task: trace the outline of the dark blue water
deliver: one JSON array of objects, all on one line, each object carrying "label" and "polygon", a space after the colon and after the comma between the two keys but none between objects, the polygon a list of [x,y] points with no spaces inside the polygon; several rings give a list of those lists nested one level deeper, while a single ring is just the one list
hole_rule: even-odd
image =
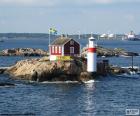
[{"label": "dark blue water", "polygon": [[[102,77],[98,79],[93,83],[89,84],[80,84],[76,83],[71,84],[65,83],[61,84],[39,83],[31,83],[23,81],[14,80],[10,79],[8,75],[0,75],[0,82],[9,82],[17,84],[13,87],[0,87],[0,114],[24,114],[31,113],[37,116],[59,116],[57,115],[64,116],[121,116],[125,115],[125,109],[129,108],[132,109],[140,109],[140,79],[132,79],[117,77],[108,76],[106,77]],[[18,40],[20,39],[7,40],[3,43],[0,43],[0,49],[10,48],[25,47],[41,48],[47,50],[48,39],[38,39],[26,39]],[[101,40],[97,42],[100,45],[111,48],[115,48],[119,47],[128,50],[140,53],[140,42],[126,42],[118,40],[111,40],[107,41]],[[26,57],[0,57],[0,66],[10,66],[19,60],[28,58]],[[124,58],[118,58],[112,57],[114,58],[109,58],[111,64],[123,66],[129,66],[131,60]],[[135,62],[134,60],[135,65],[140,66],[140,57],[135,57]],[[83,46],[87,44],[87,40],[78,40]]]}]

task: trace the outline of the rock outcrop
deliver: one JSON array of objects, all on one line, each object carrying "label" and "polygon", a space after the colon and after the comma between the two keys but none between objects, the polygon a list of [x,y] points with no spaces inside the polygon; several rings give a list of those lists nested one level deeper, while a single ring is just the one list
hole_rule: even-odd
[{"label": "rock outcrop", "polygon": [[12,49],[6,49],[0,52],[0,55],[3,56],[44,56],[48,54],[47,51],[45,51],[41,49],[26,48],[14,48]]},{"label": "rock outcrop", "polygon": [[[112,49],[108,48],[100,47],[102,46],[97,46],[97,55],[100,56],[112,57],[113,56],[122,56],[120,55],[129,56],[129,55],[132,56],[130,55],[136,56],[140,55],[138,53],[128,52],[123,49],[119,48]],[[82,52],[82,56],[85,57],[87,53],[87,47],[86,47],[84,48],[83,48]]]},{"label": "rock outcrop", "polygon": [[125,74],[123,73],[127,74],[131,74],[132,71],[133,73],[133,71],[138,74],[139,74],[140,69],[138,68],[140,67],[136,67],[132,68],[131,66],[127,67],[123,67],[115,66],[110,65],[109,70],[110,68],[110,74],[116,75]]},{"label": "rock outcrop", "polygon": [[0,74],[2,74],[7,70],[8,70],[9,67],[0,67]]},{"label": "rock outcrop", "polygon": [[74,81],[78,81],[89,80],[91,78],[90,75],[85,72],[84,74],[84,72],[86,69],[85,64],[81,61],[77,59],[76,59],[69,61],[53,61],[53,62],[48,60],[48,57],[44,57],[40,59],[23,60],[18,62],[16,62],[18,63],[7,70],[7,71],[12,77],[16,79],[20,79],[36,81],[42,82],[43,81],[69,81],[67,80]]}]

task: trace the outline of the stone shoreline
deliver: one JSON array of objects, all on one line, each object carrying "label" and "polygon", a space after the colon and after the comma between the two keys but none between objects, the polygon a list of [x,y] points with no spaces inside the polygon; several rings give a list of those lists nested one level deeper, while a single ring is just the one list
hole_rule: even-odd
[{"label": "stone shoreline", "polygon": [[[49,59],[48,57],[44,57],[42,58],[38,58],[34,59],[24,60],[18,62],[13,66],[7,69],[6,72],[7,73],[14,79],[26,80],[33,81],[41,82],[46,81],[52,82],[59,81],[76,81],[81,82],[88,81],[94,78],[98,77],[98,75],[106,75],[107,72],[106,71],[100,72],[100,70],[107,70],[105,69],[106,67],[102,64],[104,63],[99,63],[98,70],[96,74],[94,76],[87,72],[86,69],[87,71],[86,63],[86,59],[79,57],[81,58],[73,58],[73,60],[69,61],[49,61]],[[102,68],[104,69],[99,69]]]},{"label": "stone shoreline", "polygon": [[44,50],[40,49],[28,48],[14,48],[12,49],[7,49],[3,50],[0,52],[0,56],[44,56],[48,55],[48,52]]},{"label": "stone shoreline", "polygon": [[90,80],[98,78],[100,76],[104,76],[104,77],[109,74],[114,75],[122,74],[129,71],[126,69],[124,69],[120,67],[115,67],[111,65],[107,64],[107,62],[98,62],[97,65],[97,73],[93,75],[92,75],[85,70],[87,70],[86,59],[81,57],[79,58],[73,58],[73,60],[69,61],[49,61],[49,57],[44,57],[40,58],[28,59],[19,61],[14,65],[10,67],[6,68],[1,68],[1,72],[0,74],[4,74],[3,73],[10,75],[11,78],[19,80],[23,80],[41,82],[45,82],[43,81],[52,82],[63,82],[67,81],[78,82],[86,82]]},{"label": "stone shoreline", "polygon": [[[0,52],[0,56],[48,56],[49,54],[49,52],[41,49],[27,48],[15,48],[11,49],[7,49],[3,50]],[[129,52],[124,50],[125,49],[118,48],[112,49],[106,48],[99,46],[97,46],[97,56],[101,56],[110,57],[115,56],[126,55],[130,55],[130,54]],[[82,49],[82,54],[81,52],[82,57],[86,57],[87,52],[87,48],[86,47]],[[140,54],[136,53],[133,53],[134,56],[138,56]]]},{"label": "stone shoreline", "polygon": [[[97,46],[97,56],[102,56],[109,57],[118,56],[116,57],[120,56],[124,56],[122,55],[127,56],[131,55],[130,56],[133,54],[133,56],[139,56],[139,54],[134,52],[129,52],[123,49],[119,48],[112,49],[110,48],[106,48],[99,46]],[[84,56],[85,57],[87,53],[87,47],[83,48],[82,52],[82,56]]]}]

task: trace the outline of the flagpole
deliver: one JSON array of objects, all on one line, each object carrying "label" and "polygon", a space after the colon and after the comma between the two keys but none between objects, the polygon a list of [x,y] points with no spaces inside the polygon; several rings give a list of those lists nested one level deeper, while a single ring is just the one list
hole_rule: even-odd
[{"label": "flagpole", "polygon": [[49,47],[50,45],[50,37],[51,39],[50,30],[49,32]]},{"label": "flagpole", "polygon": [[49,29],[49,46],[48,44],[49,50],[48,48],[49,52],[49,56],[50,54],[50,40],[51,36],[50,31]]}]

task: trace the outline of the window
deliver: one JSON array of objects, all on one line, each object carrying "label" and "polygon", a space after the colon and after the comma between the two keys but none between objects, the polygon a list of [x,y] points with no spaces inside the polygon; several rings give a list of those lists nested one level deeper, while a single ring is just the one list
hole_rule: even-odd
[{"label": "window", "polygon": [[74,41],[72,39],[70,42],[70,45],[74,45]]},{"label": "window", "polygon": [[74,52],[74,47],[70,47],[70,54],[73,54]]},{"label": "window", "polygon": [[61,46],[59,46],[59,53],[61,53]]},{"label": "window", "polygon": [[54,46],[52,46],[52,53],[54,53]]},{"label": "window", "polygon": [[57,46],[55,46],[55,53],[57,53]]}]

